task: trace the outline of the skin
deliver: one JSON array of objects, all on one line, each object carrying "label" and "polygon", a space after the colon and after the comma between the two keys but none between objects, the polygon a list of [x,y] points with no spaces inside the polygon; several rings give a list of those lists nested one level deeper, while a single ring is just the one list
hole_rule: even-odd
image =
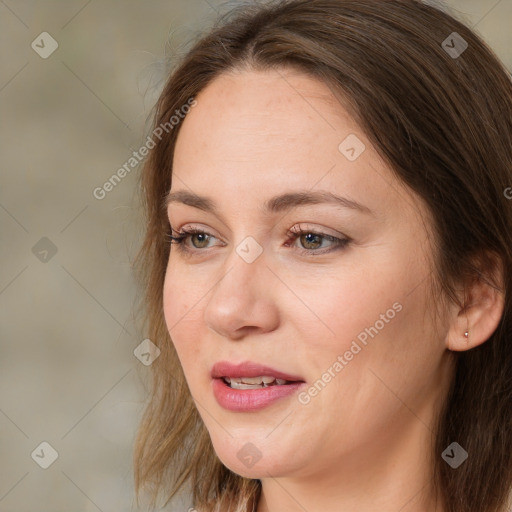
[{"label": "skin", "polygon": [[[169,221],[176,232],[193,225],[211,235],[210,239],[193,236],[184,242],[190,253],[182,253],[172,244],[164,286],[164,316],[192,394],[220,460],[233,471],[245,477],[262,479],[263,492],[256,511],[346,511],[417,512],[444,511],[440,503],[435,509],[429,455],[434,417],[452,376],[451,350],[466,350],[485,341],[495,329],[503,308],[500,298],[482,286],[471,293],[472,308],[447,307],[435,321],[428,300],[431,272],[430,217],[420,198],[400,184],[357,125],[325,84],[291,69],[270,71],[243,70],[219,76],[196,97],[198,103],[183,120],[174,154],[172,192],[186,190],[207,196],[219,204],[219,216],[178,202],[168,206]],[[210,370],[215,361],[254,361],[303,378],[310,387],[346,352],[359,334],[377,322],[396,302],[403,306],[306,406],[294,394],[256,412],[230,412],[219,406],[212,393]],[[262,212],[262,204],[273,195],[296,190],[326,190],[362,203],[373,211],[372,215],[326,203],[298,207],[274,215]],[[339,250],[327,239],[290,238],[287,231],[295,225],[352,241]],[[367,148],[355,161],[349,161],[337,148],[349,134],[355,134]],[[253,263],[246,263],[235,250],[248,235],[256,239],[263,252]],[[262,458],[249,469],[236,455],[248,441],[257,447]],[[469,341],[463,334],[469,324]]]}]

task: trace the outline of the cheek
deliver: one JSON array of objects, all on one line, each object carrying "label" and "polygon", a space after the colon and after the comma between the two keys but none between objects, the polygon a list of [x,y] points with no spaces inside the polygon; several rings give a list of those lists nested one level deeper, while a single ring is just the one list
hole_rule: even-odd
[{"label": "cheek", "polygon": [[[316,371],[315,379],[321,378],[323,373],[341,359],[341,364],[334,368],[337,375],[324,398],[326,403],[330,401],[337,402],[342,397],[341,403],[349,403],[351,407],[340,406],[339,416],[354,414],[354,421],[368,409],[394,411],[399,402],[394,393],[398,393],[403,401],[411,405],[415,404],[418,396],[433,385],[432,381],[442,349],[436,342],[434,331],[425,314],[426,283],[420,286],[410,294],[404,281],[402,290],[395,281],[395,287],[383,288],[380,295],[371,293],[355,306],[351,305],[346,310],[340,309],[330,324],[337,336],[331,343],[311,336],[312,344],[304,356],[306,360],[313,361]],[[342,303],[347,299],[339,296],[328,299]]]},{"label": "cheek", "polygon": [[[306,282],[293,288],[308,308],[295,301],[295,316],[291,301],[287,317],[292,318],[304,346],[294,345],[295,352],[301,354],[301,359],[310,362],[316,378],[336,362],[338,356],[347,355],[344,359],[353,370],[358,367],[363,374],[369,366],[389,369],[390,374],[398,370],[402,375],[409,362],[417,367],[422,357],[428,357],[429,346],[428,337],[430,333],[428,325],[424,325],[425,300],[427,281],[421,282],[426,270],[417,265],[413,268],[407,268],[407,261],[381,259],[379,265],[359,263],[363,268],[344,269],[340,274],[322,278],[318,277],[317,283],[324,284],[313,293],[307,291]],[[425,342],[417,348],[418,333],[423,333]],[[302,315],[296,314],[300,307]]]},{"label": "cheek", "polygon": [[331,350],[339,351],[366,328],[374,325],[387,310],[391,310],[388,316],[393,318],[396,311],[392,309],[394,303],[400,298],[398,293],[393,293],[389,291],[397,288],[396,279],[393,286],[390,278],[379,274],[371,275],[371,269],[363,274],[358,270],[347,269],[337,275],[317,278],[313,294],[312,289],[308,289],[306,284],[294,283],[294,290],[300,301],[295,300],[295,315],[291,301],[290,306],[289,318],[295,318],[294,322],[307,337],[309,343],[315,346],[331,347]]},{"label": "cheek", "polygon": [[184,279],[176,272],[168,271],[164,282],[163,291],[163,309],[166,326],[184,369],[187,371],[188,361],[194,357],[199,353],[199,343],[200,337],[198,333],[201,327],[200,318],[200,312],[201,302],[197,302],[201,299],[193,296],[195,287],[187,285]]}]

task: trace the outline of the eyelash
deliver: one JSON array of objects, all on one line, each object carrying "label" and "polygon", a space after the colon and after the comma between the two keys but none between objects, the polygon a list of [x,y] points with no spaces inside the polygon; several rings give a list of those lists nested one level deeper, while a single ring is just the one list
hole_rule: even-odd
[{"label": "eyelash", "polygon": [[[317,236],[329,241],[334,242],[334,246],[327,250],[303,249],[298,249],[302,255],[320,255],[344,248],[349,244],[351,240],[347,238],[339,238],[309,229],[302,229],[300,226],[296,229],[291,229],[287,231],[287,236],[291,237],[293,243],[304,234],[309,234]],[[190,249],[186,247],[184,243],[186,239],[195,234],[203,234],[209,237],[215,238],[214,236],[203,230],[195,228],[188,228],[177,232],[177,236],[168,235],[171,244],[177,244],[177,249],[181,252],[191,253],[203,250],[205,249]]]}]

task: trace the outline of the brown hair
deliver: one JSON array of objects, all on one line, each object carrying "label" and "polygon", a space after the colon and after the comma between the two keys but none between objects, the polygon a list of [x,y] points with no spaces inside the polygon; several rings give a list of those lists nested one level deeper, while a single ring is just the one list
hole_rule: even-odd
[{"label": "brown hair", "polygon": [[[433,478],[447,512],[503,512],[512,482],[512,202],[504,191],[512,185],[512,85],[510,75],[489,47],[474,32],[441,9],[417,0],[283,0],[242,6],[234,10],[195,43],[171,73],[155,109],[154,127],[161,125],[220,74],[235,69],[278,69],[292,66],[327,83],[345,99],[355,120],[398,178],[423,199],[432,215],[436,254],[434,281],[450,300],[457,302],[456,286],[474,279],[486,279],[505,296],[505,308],[497,329],[485,343],[471,350],[454,353],[455,373],[436,427],[433,451]],[[216,456],[206,429],[191,398],[163,316],[162,291],[170,247],[165,238],[171,232],[163,200],[171,186],[173,153],[180,125],[166,133],[146,161],[141,178],[144,208],[147,214],[147,232],[135,265],[145,289],[145,333],[162,351],[153,364],[153,390],[139,430],[134,453],[136,495],[145,487],[153,486],[153,505],[162,492],[169,499],[188,485],[198,510],[245,510],[260,497],[261,481],[243,478],[227,469]],[[441,453],[455,440],[469,453],[468,461],[455,470],[441,459]],[[461,55],[452,55],[443,42],[455,31],[469,44]],[[498,263],[502,265],[502,281],[495,276]]]}]

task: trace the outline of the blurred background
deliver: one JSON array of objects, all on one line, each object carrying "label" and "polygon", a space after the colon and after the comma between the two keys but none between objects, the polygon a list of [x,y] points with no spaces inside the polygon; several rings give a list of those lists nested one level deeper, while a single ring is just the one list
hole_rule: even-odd
[{"label": "blurred background", "polygon": [[[148,133],[147,119],[168,71],[165,57],[179,56],[194,38],[235,2],[208,0],[0,0],[0,226],[1,232],[0,307],[0,512],[115,511],[139,511],[134,502],[132,475],[132,450],[136,428],[143,409],[150,369],[147,340],[136,329],[132,316],[137,293],[130,265],[141,238],[141,219],[136,193],[138,169],[127,164],[129,171],[114,187],[103,186],[143,144]],[[512,71],[512,0],[452,0],[441,3],[479,33]],[[186,495],[166,509],[186,512],[191,505]]]}]

